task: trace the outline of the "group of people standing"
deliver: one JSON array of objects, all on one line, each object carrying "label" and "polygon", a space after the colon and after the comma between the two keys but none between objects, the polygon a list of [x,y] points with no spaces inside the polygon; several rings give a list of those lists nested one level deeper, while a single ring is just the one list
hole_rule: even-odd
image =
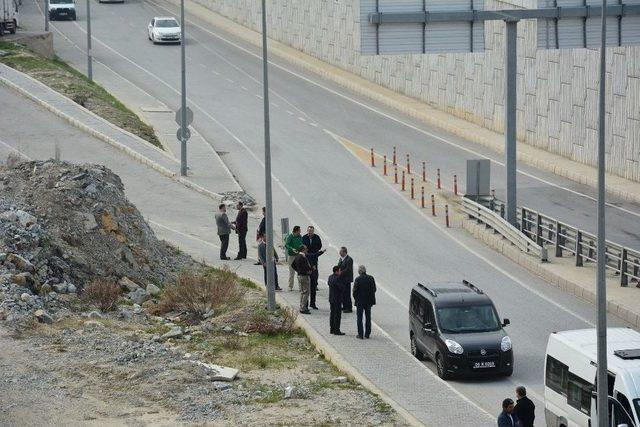
[{"label": "group of people standing", "polygon": [[[375,296],[376,286],[374,278],[368,274],[364,265],[358,266],[358,276],[354,279],[354,263],[346,247],[340,247],[339,258],[328,279],[330,312],[330,332],[336,335],[344,335],[340,328],[342,313],[352,313],[355,304],[359,339],[369,338],[371,334],[371,307],[376,304]],[[288,281],[288,291],[293,291],[296,274],[298,278],[300,296],[299,311],[303,314],[311,314],[310,309],[318,310],[316,299],[319,275],[318,259],[325,253],[321,237],[315,233],[315,228],[311,225],[307,227],[307,233],[302,235],[300,226],[295,225],[285,240],[285,250],[289,270]],[[234,221],[229,221],[224,204],[220,204],[215,217],[217,232],[221,242],[220,253],[220,260],[231,260],[227,255],[230,233],[233,229],[238,236],[239,250],[235,260],[247,259],[246,236],[248,229],[248,214],[241,201],[236,206],[238,212]],[[263,265],[265,285],[267,281],[267,240],[265,226],[265,207],[262,208],[263,217],[256,234],[258,245],[258,261],[255,265]],[[279,259],[274,249],[275,290],[281,291],[275,266]]]},{"label": "group of people standing", "polygon": [[535,405],[527,396],[526,388],[523,386],[518,386],[516,389],[516,403],[510,398],[504,399],[502,406],[502,411],[497,420],[498,427],[533,427],[535,418]]},{"label": "group of people standing", "polygon": [[[339,258],[328,279],[330,312],[330,333],[336,335],[345,335],[340,329],[342,313],[352,313],[355,304],[359,339],[369,338],[371,333],[371,308],[376,302],[375,298],[376,286],[374,278],[367,274],[365,265],[358,266],[358,277],[354,278],[353,268],[354,264],[353,259],[349,256],[347,248],[343,246],[339,251]],[[322,240],[315,232],[315,228],[309,225],[305,235],[301,235],[301,230],[299,226],[294,226],[291,233],[285,238],[285,250],[288,256],[289,274],[289,291],[293,290],[295,277],[297,273],[300,291],[300,314],[310,314],[309,308],[317,310],[316,299],[319,273],[318,260],[325,252],[322,248]],[[353,282],[353,293],[350,289]],[[365,321],[363,326],[363,316]]]}]

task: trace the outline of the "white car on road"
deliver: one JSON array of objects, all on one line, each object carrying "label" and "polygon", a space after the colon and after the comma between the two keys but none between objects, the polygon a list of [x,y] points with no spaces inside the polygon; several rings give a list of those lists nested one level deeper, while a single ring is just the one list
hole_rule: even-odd
[{"label": "white car on road", "polygon": [[148,38],[154,43],[181,43],[182,35],[180,26],[177,20],[172,17],[154,17],[148,25]]}]

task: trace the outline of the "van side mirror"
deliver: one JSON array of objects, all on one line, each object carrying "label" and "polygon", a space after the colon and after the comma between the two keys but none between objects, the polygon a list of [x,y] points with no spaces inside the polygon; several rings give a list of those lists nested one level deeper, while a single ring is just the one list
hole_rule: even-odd
[{"label": "van side mirror", "polygon": [[503,322],[502,326],[505,327],[508,325],[510,325],[510,320],[507,318],[505,318]]},{"label": "van side mirror", "polygon": [[433,324],[431,323],[425,323],[423,328],[425,332],[433,332]]}]

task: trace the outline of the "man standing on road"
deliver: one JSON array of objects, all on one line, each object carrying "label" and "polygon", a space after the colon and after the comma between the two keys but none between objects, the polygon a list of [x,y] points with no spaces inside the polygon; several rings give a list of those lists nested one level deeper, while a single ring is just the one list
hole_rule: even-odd
[{"label": "man standing on road", "polygon": [[227,260],[231,259],[225,254],[228,248],[230,231],[233,227],[229,221],[228,217],[226,213],[226,204],[219,204],[219,212],[215,214],[215,218],[217,229],[217,233],[219,237],[221,242],[220,253],[220,260]]},{"label": "man standing on road", "polygon": [[514,410],[514,403],[512,399],[508,398],[503,401],[502,406],[503,410],[497,419],[497,427],[518,427],[518,421],[517,417],[513,414]]},{"label": "man standing on road", "polygon": [[[263,266],[264,274],[264,282],[267,287],[267,245],[266,235],[263,234],[259,236],[258,253],[259,263]],[[273,265],[274,270],[275,288],[276,291],[280,291],[283,290],[279,287],[276,263],[278,260],[278,256],[275,249],[273,254],[274,258]]]},{"label": "man standing on road", "polygon": [[289,290],[292,291],[294,286],[295,271],[293,267],[293,263],[297,254],[299,250],[302,245],[302,239],[300,231],[300,227],[296,225],[293,228],[291,233],[286,237],[285,242],[285,249],[287,256],[287,260],[289,267],[289,278],[288,282]]},{"label": "man standing on road", "polygon": [[340,330],[341,316],[342,297],[341,292],[341,285],[339,281],[339,266],[333,266],[333,274],[329,276],[328,280],[330,312],[330,333],[336,335],[346,335]]},{"label": "man standing on road", "polygon": [[342,308],[344,313],[352,313],[351,287],[351,283],[353,280],[353,259],[348,254],[347,248],[343,246],[339,251],[340,257],[338,264],[340,271],[339,279],[342,286],[342,299],[343,297]]},{"label": "man standing on road", "polygon": [[298,249],[298,254],[293,261],[292,266],[297,273],[299,282],[301,295],[300,296],[300,313],[305,314],[310,314],[308,306],[309,302],[310,282],[310,276],[313,270],[313,269],[307,257],[307,248],[303,245]]},{"label": "man standing on road", "polygon": [[514,414],[520,422],[520,427],[534,427],[535,411],[535,405],[526,395],[526,388],[523,386],[518,386],[516,389],[516,396],[517,402],[513,412]]},{"label": "man standing on road", "polygon": [[[260,244],[262,236],[266,236],[266,207],[262,207],[262,213],[263,217],[260,223],[256,233],[256,241]],[[257,265],[261,265],[260,261],[259,261],[254,264]]]},{"label": "man standing on road", "polygon": [[246,259],[247,255],[246,236],[248,229],[248,214],[246,210],[243,206],[243,203],[239,201],[236,205],[238,212],[236,219],[233,223],[235,226],[236,233],[238,234],[239,245],[239,249],[238,254],[235,259],[236,260]]},{"label": "man standing on road", "polygon": [[[359,276],[354,280],[353,292],[354,302],[357,309],[357,326],[358,334],[357,338],[363,339],[363,333],[364,331],[364,338],[369,338],[371,333],[371,307],[376,304],[376,300],[375,296],[376,290],[376,286],[374,278],[366,273],[366,267],[363,265],[359,265],[358,270]],[[364,313],[365,319],[365,326],[363,331],[363,326],[362,319]]]},{"label": "man standing on road", "polygon": [[316,301],[316,294],[318,283],[319,272],[318,271],[318,259],[325,251],[322,250],[322,241],[319,235],[315,234],[314,226],[310,225],[307,229],[307,233],[302,238],[302,244],[306,246],[308,250],[307,258],[314,269],[310,277],[310,308],[317,310]]}]

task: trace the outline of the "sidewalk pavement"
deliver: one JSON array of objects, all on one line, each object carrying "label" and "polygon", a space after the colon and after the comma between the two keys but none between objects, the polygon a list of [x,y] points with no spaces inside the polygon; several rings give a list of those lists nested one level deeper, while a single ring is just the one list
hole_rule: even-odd
[{"label": "sidewalk pavement", "polygon": [[[465,139],[485,146],[499,153],[504,153],[504,135],[432,107],[416,99],[398,93],[335,66],[331,65],[275,40],[269,40],[270,53],[307,71],[311,72],[348,89],[359,95],[369,98],[431,126]],[[582,184],[597,188],[597,169],[521,142],[518,145],[518,160],[536,168],[550,172]],[[184,3],[189,12],[210,23],[215,27],[256,46],[261,46],[261,35],[254,31],[220,15],[191,0]],[[611,194],[624,200],[640,203],[640,183],[607,172],[606,179],[606,190]],[[179,0],[167,0],[174,5],[179,7]]]},{"label": "sidewalk pavement", "polygon": [[[261,282],[263,271],[250,260],[231,262],[217,260],[217,238],[212,217],[214,203],[209,194],[195,189],[140,161],[141,153],[123,149],[119,146],[70,126],[64,121],[45,110],[5,88],[0,87],[0,93],[7,98],[7,104],[0,122],[12,123],[11,132],[0,145],[8,145],[30,158],[41,159],[51,158],[56,143],[60,146],[64,159],[73,162],[91,162],[104,164],[120,176],[125,185],[127,195],[150,223],[159,237],[174,242],[185,252],[219,267],[226,265],[241,275]],[[328,358],[334,361],[350,375],[368,385],[413,424],[420,423],[427,425],[488,426],[495,424],[494,418],[440,379],[429,368],[412,357],[404,347],[375,325],[371,340],[357,341],[353,315],[345,315],[343,323],[346,336],[335,336],[328,333],[327,287],[322,285],[318,293],[318,302],[321,309],[308,316],[304,316],[300,321]],[[55,110],[53,103],[60,103],[60,108],[72,108],[58,98],[48,93],[50,101],[39,101],[50,110]],[[282,301],[286,301],[295,309],[298,305],[299,297],[297,292],[282,294]],[[167,157],[136,141],[141,151],[161,161]],[[258,220],[250,217],[250,229],[257,228]],[[96,119],[95,124],[107,133],[104,122]],[[231,255],[238,248],[234,237],[230,249]],[[34,91],[43,91],[38,85],[29,82]],[[280,267],[280,277],[286,277],[286,267]],[[6,81],[9,73],[2,71],[0,79]],[[86,113],[80,109],[77,114],[83,119]],[[29,122],[19,119],[27,116],[31,118]],[[71,116],[65,121],[79,120]]]},{"label": "sidewalk pavement", "polygon": [[[76,127],[103,141],[163,175],[179,182],[215,200],[221,200],[220,192],[242,190],[213,148],[197,133],[193,136],[189,148],[193,160],[187,178],[179,176],[180,162],[169,150],[163,151],[133,134],[117,127],[33,78],[10,67],[0,63],[0,83],[24,95]],[[168,138],[169,129],[178,127],[173,123],[174,113],[158,101],[138,90],[130,82],[121,82],[114,94],[116,96],[127,94],[126,99],[129,105],[150,105],[144,119],[151,125],[159,129],[159,137],[164,145],[175,151],[174,139]]]}]

